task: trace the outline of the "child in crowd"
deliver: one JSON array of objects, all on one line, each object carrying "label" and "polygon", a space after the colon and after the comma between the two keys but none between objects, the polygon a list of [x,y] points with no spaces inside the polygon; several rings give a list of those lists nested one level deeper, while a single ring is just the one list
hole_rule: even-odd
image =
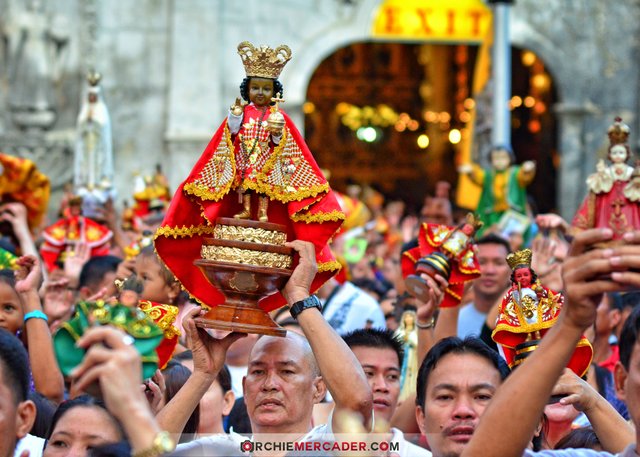
[{"label": "child in crowd", "polygon": [[[197,426],[197,434],[200,436],[205,436],[213,434],[223,434],[228,427],[225,424],[234,404],[236,399],[231,387],[231,375],[227,366],[224,364],[216,378],[200,401],[199,408],[199,414]],[[175,360],[192,372],[194,368],[193,361],[193,356],[190,350],[175,356]]]},{"label": "child in crowd", "polygon": [[140,299],[166,304],[171,304],[175,306],[179,306],[184,303],[180,296],[181,292],[180,284],[169,270],[165,266],[156,254],[153,246],[150,245],[143,248],[135,260],[134,271],[138,278],[143,282],[144,288]]},{"label": "child in crowd", "polygon": [[181,317],[186,307],[186,295],[181,290],[180,283],[165,266],[156,254],[152,244],[143,248],[137,256],[133,265],[133,272],[142,283],[143,287],[140,297],[139,307],[150,315],[154,320],[165,332],[165,338],[158,349],[159,357],[163,359],[162,353],[170,350],[167,360],[173,352],[181,352],[185,349],[176,343],[181,333],[178,329],[182,327]]},{"label": "child in crowd", "polygon": [[38,290],[42,281],[42,271],[39,260],[34,256],[23,256],[18,259],[17,264],[18,268],[15,272],[11,270],[0,270],[0,328],[5,330],[19,337],[28,349],[34,389],[49,399],[57,403],[63,399],[64,388],[62,375],[56,362],[46,314],[43,312]]}]

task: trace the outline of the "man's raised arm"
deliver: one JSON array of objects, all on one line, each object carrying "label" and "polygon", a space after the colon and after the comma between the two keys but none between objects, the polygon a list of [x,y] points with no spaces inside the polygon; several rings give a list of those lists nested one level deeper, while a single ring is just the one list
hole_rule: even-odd
[{"label": "man's raised arm", "polygon": [[[507,379],[493,399],[468,445],[463,452],[463,456],[521,457],[538,424],[544,408],[556,382],[570,358],[583,332],[595,322],[596,308],[601,299],[603,293],[621,290],[631,283],[640,284],[637,274],[621,271],[640,268],[640,232],[626,233],[625,238],[626,245],[609,249],[595,247],[598,243],[610,240],[613,233],[608,229],[592,229],[578,234],[573,243],[568,257],[563,266],[563,277],[565,289],[565,305],[555,326],[546,334],[537,350],[517,369]],[[496,430],[500,430],[500,439],[496,439]]]},{"label": "man's raised arm", "polygon": [[[310,306],[292,317],[297,319],[312,349],[323,378],[335,402],[337,410],[346,410],[360,414],[363,418],[363,423],[368,429],[371,424],[372,414],[372,394],[362,367],[353,353],[336,332],[324,318],[320,310]],[[312,243],[297,240],[286,244],[296,250],[300,256],[300,261],[282,292],[290,307],[310,297],[310,285],[317,271],[317,266],[315,260],[315,249]],[[339,432],[335,427],[335,418],[332,431]]]}]

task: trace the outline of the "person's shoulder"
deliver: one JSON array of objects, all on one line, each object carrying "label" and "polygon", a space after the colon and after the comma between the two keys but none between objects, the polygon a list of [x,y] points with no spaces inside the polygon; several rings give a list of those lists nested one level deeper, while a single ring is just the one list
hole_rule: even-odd
[{"label": "person's shoulder", "polygon": [[174,456],[194,457],[215,456],[230,456],[243,455],[241,448],[242,442],[250,440],[246,437],[232,432],[229,434],[218,434],[201,437],[186,443],[179,444],[171,455]]},{"label": "person's shoulder", "polygon": [[301,441],[333,440],[333,433],[331,423],[333,415],[333,410],[329,416],[326,423],[317,425],[304,436]]},{"label": "person's shoulder", "polygon": [[44,439],[30,434],[26,434],[17,444],[15,450],[14,456],[19,457],[24,451],[28,451],[30,457],[37,457],[41,456],[45,441]]},{"label": "person's shoulder", "polygon": [[432,453],[426,449],[416,445],[406,440],[402,431],[396,428],[392,428],[391,430],[393,434],[391,442],[399,444],[399,449],[391,450],[392,452],[396,452],[401,456],[432,457]]}]

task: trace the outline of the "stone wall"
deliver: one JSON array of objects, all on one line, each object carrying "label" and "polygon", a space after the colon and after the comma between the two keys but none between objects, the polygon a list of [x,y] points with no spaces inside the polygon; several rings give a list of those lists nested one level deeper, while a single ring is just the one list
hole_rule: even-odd
[{"label": "stone wall", "polygon": [[[47,11],[66,17],[68,25],[69,43],[60,83],[54,87],[59,117],[53,129],[59,135],[72,136],[79,105],[83,73],[92,62],[103,75],[103,90],[111,115],[118,176],[115,182],[122,198],[130,195],[132,172],[152,173],[155,163],[162,163],[174,188],[186,175],[238,93],[238,86],[245,74],[235,48],[242,39],[272,45],[287,43],[295,55],[281,76],[287,101],[284,106],[299,126],[303,125],[301,108],[311,74],[324,58],[342,46],[370,39],[371,22],[379,0],[282,0],[266,8],[264,1],[248,0],[237,2],[218,0],[57,0],[44,2]],[[556,107],[560,128],[561,169],[558,194],[564,196],[559,206],[565,216],[570,216],[582,197],[583,187],[577,186],[595,166],[596,152],[604,147],[606,129],[615,115],[621,115],[632,127],[634,145],[638,142],[640,127],[638,115],[638,29],[640,22],[640,8],[636,0],[613,2],[569,0],[517,0],[512,10],[511,34],[514,45],[532,50],[545,61],[558,89],[560,104]],[[0,136],[13,129],[7,115],[6,103],[9,87],[4,72],[4,54],[0,54]],[[21,10],[28,0],[0,0],[0,12]]]}]

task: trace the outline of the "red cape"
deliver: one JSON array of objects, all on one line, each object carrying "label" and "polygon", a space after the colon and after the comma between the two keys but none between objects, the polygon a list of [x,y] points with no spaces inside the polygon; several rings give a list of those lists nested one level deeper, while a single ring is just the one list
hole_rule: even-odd
[{"label": "red cape", "polygon": [[[420,228],[418,239],[419,246],[404,252],[401,258],[401,266],[404,279],[415,272],[415,264],[421,258],[438,251],[443,242],[446,235],[455,229],[446,225],[423,223]],[[475,279],[480,276],[480,269],[475,250],[475,246],[473,244],[462,253],[463,262],[453,262],[448,288],[445,291],[445,295],[440,307],[444,308],[458,306],[462,297],[465,282]]]},{"label": "red cape", "polygon": [[609,228],[614,232],[613,240],[621,240],[624,234],[629,231],[637,230],[640,226],[640,206],[639,202],[634,202],[628,199],[624,194],[624,187],[629,183],[626,181],[615,181],[612,188],[609,192],[597,194],[589,192],[576,213],[572,222],[573,231],[577,232],[592,228]]},{"label": "red cape", "polygon": [[110,247],[109,242],[114,234],[108,228],[88,218],[81,216],[63,218],[43,231],[42,235],[45,240],[40,249],[40,253],[48,270],[51,271],[55,269],[58,258],[64,251],[68,245],[79,242],[85,242],[91,250],[90,257],[108,255],[110,251]]},{"label": "red cape", "polygon": [[[535,289],[540,300],[554,300],[557,304],[553,306],[539,306],[538,310],[539,314],[536,323],[528,324],[522,311],[515,301],[512,294],[515,289],[514,285],[505,293],[500,306],[500,311],[496,325],[492,335],[493,340],[502,346],[506,361],[510,368],[514,366],[516,355],[516,346],[525,342],[529,333],[538,331],[542,339],[546,333],[557,321],[565,299],[561,294],[539,284],[538,282]],[[587,339],[583,335],[577,344],[574,353],[566,366],[579,376],[583,376],[590,366],[593,355],[593,348]]]},{"label": "red cape", "polygon": [[142,311],[146,314],[163,330],[164,338],[156,348],[156,352],[158,356],[158,368],[162,370],[166,367],[167,363],[171,359],[179,340],[180,331],[173,325],[179,312],[178,307],[171,305],[162,304],[145,300],[140,300],[138,306]]},{"label": "red cape", "polygon": [[[212,234],[217,217],[229,217],[243,210],[235,191],[241,179],[235,163],[242,160],[238,135],[231,135],[226,119],[216,132],[188,177],[176,191],[161,227],[156,231],[155,246],[158,254],[192,297],[205,306],[215,306],[224,302],[223,294],[212,285],[192,262],[199,259],[203,238]],[[287,115],[281,111],[286,123],[283,135],[278,145],[262,143],[266,153],[252,166],[259,172],[253,178],[243,180],[244,187],[270,197],[268,221],[287,226],[287,239],[309,241],[315,245],[318,273],[312,285],[313,292],[340,269],[327,244],[339,228],[344,217],[336,198],[300,134]],[[260,303],[262,309],[269,311],[287,304],[281,294],[277,293],[263,299]],[[244,129],[248,125],[247,118],[255,118],[256,108],[251,105],[245,107]],[[282,170],[289,164],[295,164],[295,171],[289,176]]]}]

